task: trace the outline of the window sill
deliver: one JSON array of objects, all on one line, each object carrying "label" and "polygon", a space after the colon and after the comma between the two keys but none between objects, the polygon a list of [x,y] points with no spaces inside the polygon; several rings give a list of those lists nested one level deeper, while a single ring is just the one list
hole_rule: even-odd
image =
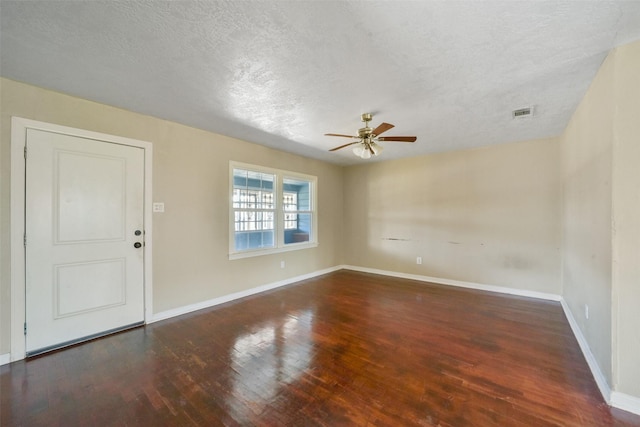
[{"label": "window sill", "polygon": [[314,248],[318,246],[318,242],[303,242],[299,243],[292,243],[287,245],[283,247],[262,249],[249,250],[240,252],[230,253],[229,256],[229,260],[241,259],[274,254],[299,250]]}]

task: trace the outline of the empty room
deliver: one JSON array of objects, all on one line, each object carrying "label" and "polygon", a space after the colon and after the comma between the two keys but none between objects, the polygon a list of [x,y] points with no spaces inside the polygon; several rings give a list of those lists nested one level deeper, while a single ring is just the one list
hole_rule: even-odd
[{"label": "empty room", "polygon": [[640,139],[640,1],[310,1],[0,0],[0,426],[640,426]]}]

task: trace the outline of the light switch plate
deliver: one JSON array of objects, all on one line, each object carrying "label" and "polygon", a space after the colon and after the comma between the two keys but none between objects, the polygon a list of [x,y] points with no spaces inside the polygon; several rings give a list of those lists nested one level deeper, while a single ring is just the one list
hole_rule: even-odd
[{"label": "light switch plate", "polygon": [[152,208],[153,212],[162,213],[165,211],[164,203],[162,202],[154,202],[152,206]]}]

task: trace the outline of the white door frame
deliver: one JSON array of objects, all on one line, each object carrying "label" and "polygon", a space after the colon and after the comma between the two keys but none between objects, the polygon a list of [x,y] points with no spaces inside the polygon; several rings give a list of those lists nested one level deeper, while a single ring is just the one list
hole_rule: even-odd
[{"label": "white door frame", "polygon": [[24,334],[24,324],[26,319],[25,294],[26,289],[24,235],[25,231],[25,166],[24,149],[26,145],[27,129],[34,129],[142,148],[144,152],[144,218],[145,228],[144,265],[144,313],[145,323],[149,322],[152,317],[152,241],[152,144],[148,142],[63,126],[16,117],[12,117],[11,128],[11,194],[10,198],[11,254],[11,322],[10,326],[11,336],[11,344],[10,361],[16,361],[26,358],[26,338]]}]

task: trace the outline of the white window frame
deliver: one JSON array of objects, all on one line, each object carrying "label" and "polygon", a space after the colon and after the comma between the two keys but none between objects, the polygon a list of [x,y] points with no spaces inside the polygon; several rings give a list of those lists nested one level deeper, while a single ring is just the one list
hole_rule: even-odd
[{"label": "white window frame", "polygon": [[[318,221],[317,196],[318,190],[317,177],[310,175],[245,163],[229,161],[229,226],[229,259],[232,260],[317,247],[318,243]],[[274,175],[275,205],[274,247],[249,249],[239,251],[235,249],[235,210],[233,206],[234,180],[233,169],[241,169]],[[304,211],[311,214],[312,219],[311,234],[309,241],[285,244],[284,240],[285,232],[285,213],[283,207],[283,185],[284,179],[298,179],[311,182],[311,211]]]}]

